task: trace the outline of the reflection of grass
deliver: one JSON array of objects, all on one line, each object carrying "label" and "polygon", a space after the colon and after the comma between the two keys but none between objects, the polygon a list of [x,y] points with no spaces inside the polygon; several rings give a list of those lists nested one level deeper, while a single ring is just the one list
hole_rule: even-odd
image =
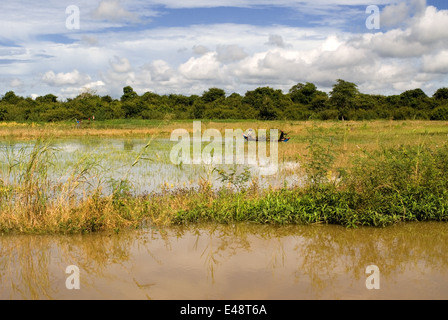
[{"label": "reflection of grass", "polygon": [[[115,153],[113,161],[124,162],[121,180],[111,181],[112,192],[103,192],[106,186],[98,170],[100,158],[80,156],[63,170],[59,166],[60,178],[48,173],[58,165],[58,151],[47,142],[38,140],[32,147],[23,148],[15,152],[5,148],[5,161],[0,177],[0,230],[5,232],[40,233],[50,232],[76,233],[135,228],[150,224],[179,224],[203,221],[226,223],[247,221],[264,224],[296,224],[329,223],[353,227],[361,225],[382,226],[401,221],[430,220],[448,220],[448,214],[448,148],[446,141],[447,128],[438,123],[429,128],[422,122],[411,123],[381,122],[351,123],[294,123],[278,122],[257,123],[261,126],[272,127],[281,125],[293,138],[294,143],[280,144],[279,157],[305,162],[295,172],[311,179],[313,183],[300,186],[262,189],[255,178],[247,188],[241,187],[246,177],[227,172],[221,178],[239,186],[236,190],[225,186],[218,190],[212,188],[212,176],[202,177],[195,187],[169,184],[154,192],[142,196],[134,191],[133,184],[140,176],[130,174],[129,169],[145,159],[156,162],[156,153],[147,159],[146,146],[135,148],[131,140],[126,142],[127,153]],[[255,125],[253,123],[204,123],[206,127],[228,125],[232,127]],[[175,125],[167,124],[162,127],[162,132]],[[331,158],[322,157],[327,151]]]},{"label": "reflection of grass", "polygon": [[[190,273],[188,286],[194,285],[203,280],[202,270],[206,268],[212,278],[212,269],[218,283],[213,288],[219,288],[223,276],[232,283],[233,292],[227,294],[232,298],[244,284],[242,280],[256,268],[261,271],[271,270],[273,277],[266,281],[278,281],[284,290],[278,291],[273,289],[268,297],[284,299],[317,298],[344,298],[346,294],[367,292],[363,285],[366,278],[365,267],[373,263],[380,268],[382,285],[388,283],[382,290],[389,288],[393,289],[384,293],[386,298],[397,296],[393,283],[397,283],[400,289],[400,280],[404,277],[422,279],[422,291],[414,295],[430,294],[428,298],[443,292],[423,277],[444,273],[448,265],[446,246],[448,235],[446,225],[436,223],[420,224],[403,224],[387,228],[362,228],[358,230],[342,230],[336,227],[303,227],[287,226],[280,228],[243,223],[231,225],[220,225],[212,224],[171,228],[163,230],[148,229],[144,232],[125,232],[113,237],[101,233],[87,236],[50,236],[0,237],[0,284],[4,285],[0,293],[0,299],[62,299],[79,298],[145,298],[162,299],[173,294],[172,290],[160,290],[165,279],[170,279],[178,273],[179,266],[170,264],[173,255],[179,264],[197,272]],[[81,270],[81,290],[77,293],[65,289],[65,267],[75,263]],[[250,270],[233,277],[226,277],[226,272],[231,272],[235,269],[233,257],[237,257],[241,270]],[[116,281],[131,283],[125,290],[110,290],[115,287]],[[208,293],[197,289],[194,298],[207,298]],[[294,280],[298,285],[292,294],[288,289]],[[337,289],[342,287],[353,291],[342,294]],[[192,239],[196,240],[190,250],[185,251],[185,245],[190,246]],[[183,288],[181,283],[175,288]],[[238,259],[245,256],[251,259]],[[167,250],[158,250],[164,246]]]}]

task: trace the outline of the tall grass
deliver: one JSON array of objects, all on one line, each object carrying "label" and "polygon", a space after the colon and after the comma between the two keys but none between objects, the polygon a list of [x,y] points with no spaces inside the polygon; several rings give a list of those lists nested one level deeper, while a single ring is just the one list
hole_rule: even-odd
[{"label": "tall grass", "polygon": [[[339,155],[333,140],[321,138],[315,135],[308,142],[308,152],[301,167],[307,183],[302,186],[261,189],[254,178],[249,184],[249,172],[235,170],[214,172],[216,178],[228,183],[218,190],[213,189],[210,176],[199,181],[199,188],[172,189],[164,187],[158,192],[142,195],[133,193],[132,184],[126,172],[121,180],[115,181],[111,193],[104,193],[105,182],[98,163],[93,157],[85,156],[57,178],[49,173],[57,163],[59,151],[47,140],[41,140],[18,149],[11,146],[4,148],[0,176],[0,232],[35,233],[80,233],[104,231],[113,232],[131,228],[139,228],[149,225],[163,225],[208,222],[226,223],[247,222],[262,224],[313,224],[320,223],[339,224],[347,227],[368,226],[386,226],[397,222],[416,221],[448,221],[448,144],[435,145],[424,143],[396,147],[382,146],[373,150],[361,149],[350,157],[350,165],[339,166],[334,160]],[[143,158],[143,153],[139,153],[130,168]]]},{"label": "tall grass", "polygon": [[416,221],[448,221],[448,144],[438,147],[431,147],[426,145],[412,146],[402,146],[398,148],[382,148],[372,153],[364,152],[356,156],[350,168],[337,168],[338,176],[334,179],[325,178],[323,172],[335,170],[321,153],[312,153],[306,170],[315,174],[308,177],[309,183],[304,187],[296,187],[292,189],[268,190],[253,196],[245,191],[231,194],[223,193],[211,196],[212,200],[178,212],[175,221],[181,223],[196,221],[215,221],[223,223],[231,223],[241,221],[260,223],[287,224],[293,223],[300,224],[326,223],[343,225],[348,227],[367,226],[386,226],[397,222]]}]

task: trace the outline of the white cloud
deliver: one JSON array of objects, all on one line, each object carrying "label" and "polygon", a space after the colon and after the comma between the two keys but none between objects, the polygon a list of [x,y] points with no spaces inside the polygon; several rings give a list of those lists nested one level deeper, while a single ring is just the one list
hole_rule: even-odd
[{"label": "white cloud", "polygon": [[216,53],[210,52],[198,58],[193,57],[183,64],[179,66],[179,72],[186,78],[190,80],[213,80],[219,78],[220,70],[220,64],[217,58]]},{"label": "white cloud", "polygon": [[116,56],[113,58],[115,59],[110,61],[110,64],[113,70],[118,73],[126,73],[130,71],[131,70],[131,66],[129,60],[126,58],[120,58]]},{"label": "white cloud", "polygon": [[55,86],[76,85],[83,85],[91,81],[91,77],[88,75],[82,74],[76,69],[71,72],[65,73],[57,73],[57,74],[53,71],[49,71],[44,74],[41,79],[45,83],[51,86]]},{"label": "white cloud", "polygon": [[221,62],[229,62],[238,61],[244,59],[248,55],[243,48],[239,46],[234,44],[235,45],[219,45],[216,50],[217,54],[217,60]]},{"label": "white cloud", "polygon": [[147,68],[148,71],[150,76],[153,81],[169,81],[174,75],[175,77],[175,70],[165,61],[160,59],[152,62]]},{"label": "white cloud", "polygon": [[445,46],[447,44],[448,34],[448,10],[440,11],[434,7],[430,6],[426,8],[425,13],[418,18],[414,24],[411,29],[412,33],[412,37],[417,41],[427,46],[433,45],[438,42],[443,41]]},{"label": "white cloud", "polygon": [[202,45],[194,45],[192,49],[194,54],[197,55],[203,55],[210,51],[208,48]]},{"label": "white cloud", "polygon": [[105,93],[104,89],[105,83],[102,81],[93,81],[89,75],[81,73],[76,69],[71,72],[63,73],[56,73],[52,70],[45,73],[41,78],[42,82],[48,85],[60,89],[57,91],[52,91],[52,93],[57,95],[61,98],[74,97],[85,91],[89,89],[96,91],[100,91],[101,93]]},{"label": "white cloud", "polygon": [[448,73],[448,50],[446,50],[438,53],[434,55],[427,55],[423,57],[422,64],[422,69],[424,72],[433,73]]},{"label": "white cloud", "polygon": [[136,21],[138,19],[138,15],[130,12],[124,9],[121,5],[120,0],[102,0],[99,4],[97,8],[93,11],[92,16],[94,19],[105,20],[115,21],[126,20]]},{"label": "white cloud", "polygon": [[403,24],[409,18],[410,10],[409,5],[405,2],[400,2],[402,3],[395,4],[385,7],[381,13],[381,26],[392,27],[397,26]]},{"label": "white cloud", "polygon": [[270,33],[268,42],[266,43],[267,45],[276,46],[282,48],[289,46],[284,41],[282,36],[280,35],[275,34],[271,34]]}]

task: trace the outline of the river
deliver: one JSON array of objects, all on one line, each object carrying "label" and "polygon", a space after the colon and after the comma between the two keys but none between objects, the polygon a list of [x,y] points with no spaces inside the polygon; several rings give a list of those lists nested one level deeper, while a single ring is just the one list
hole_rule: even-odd
[{"label": "river", "polygon": [[394,225],[386,228],[368,228],[348,229],[338,226],[324,225],[302,226],[271,226],[247,224],[225,225],[202,225],[162,228],[148,228],[116,234],[62,235],[0,235],[0,299],[162,299],[166,300],[191,299],[249,299],[253,300],[344,299],[448,299],[448,224],[432,222],[428,223],[419,222]]}]

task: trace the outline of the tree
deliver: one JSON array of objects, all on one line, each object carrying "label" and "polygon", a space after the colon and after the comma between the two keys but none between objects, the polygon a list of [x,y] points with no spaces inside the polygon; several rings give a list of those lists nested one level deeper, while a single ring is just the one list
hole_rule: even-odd
[{"label": "tree", "polygon": [[268,87],[261,87],[251,91],[247,91],[244,98],[243,98],[242,102],[248,104],[258,111],[258,119],[265,120],[273,120],[277,118],[278,114],[277,110],[283,105],[282,102],[284,96],[281,90],[276,90],[272,88]]},{"label": "tree", "polygon": [[344,117],[346,120],[348,117],[348,113],[349,109],[353,109],[355,106],[355,99],[360,93],[358,89],[356,84],[339,79],[338,79],[336,84],[333,87],[332,91],[330,93],[330,98],[329,100],[330,104],[334,106],[340,113],[340,118]]},{"label": "tree", "polygon": [[433,98],[437,100],[448,100],[448,88],[440,88],[434,93]]},{"label": "tree", "polygon": [[105,103],[112,103],[113,100],[111,96],[110,95],[106,95],[106,96],[101,97],[101,101]]},{"label": "tree", "polygon": [[124,102],[131,100],[132,100],[137,97],[138,97],[138,94],[134,91],[132,87],[128,86],[127,86],[123,88],[123,94],[121,98],[121,101]]},{"label": "tree", "polygon": [[204,115],[205,107],[205,105],[203,101],[199,99],[196,99],[193,104],[192,115],[194,119],[202,119]]},{"label": "tree", "polygon": [[42,103],[57,103],[57,96],[56,96],[52,94],[46,94],[48,95],[37,97],[36,100],[37,102]]},{"label": "tree", "polygon": [[431,114],[431,120],[444,120],[444,121],[448,120],[448,105],[443,105],[445,106],[441,106],[433,110]]},{"label": "tree", "polygon": [[216,101],[220,99],[224,99],[225,97],[225,92],[223,89],[215,88],[210,88],[209,90],[204,92],[202,96],[203,101],[207,103],[210,103]]},{"label": "tree", "polygon": [[12,91],[6,92],[2,99],[2,102],[5,102],[9,104],[15,104],[21,99]]},{"label": "tree", "polygon": [[427,95],[425,93],[422,89],[418,88],[419,89],[408,90],[400,94],[400,102],[401,106],[410,107],[416,109],[430,109],[430,102]]},{"label": "tree", "polygon": [[289,91],[290,96],[292,101],[296,103],[300,103],[302,104],[309,105],[316,94],[317,93],[317,89],[315,85],[311,83],[307,82],[306,84],[300,83],[292,87]]},{"label": "tree", "polygon": [[324,110],[328,101],[328,95],[324,92],[318,91],[319,93],[314,95],[310,103],[310,105],[309,109],[315,111],[317,111]]}]

